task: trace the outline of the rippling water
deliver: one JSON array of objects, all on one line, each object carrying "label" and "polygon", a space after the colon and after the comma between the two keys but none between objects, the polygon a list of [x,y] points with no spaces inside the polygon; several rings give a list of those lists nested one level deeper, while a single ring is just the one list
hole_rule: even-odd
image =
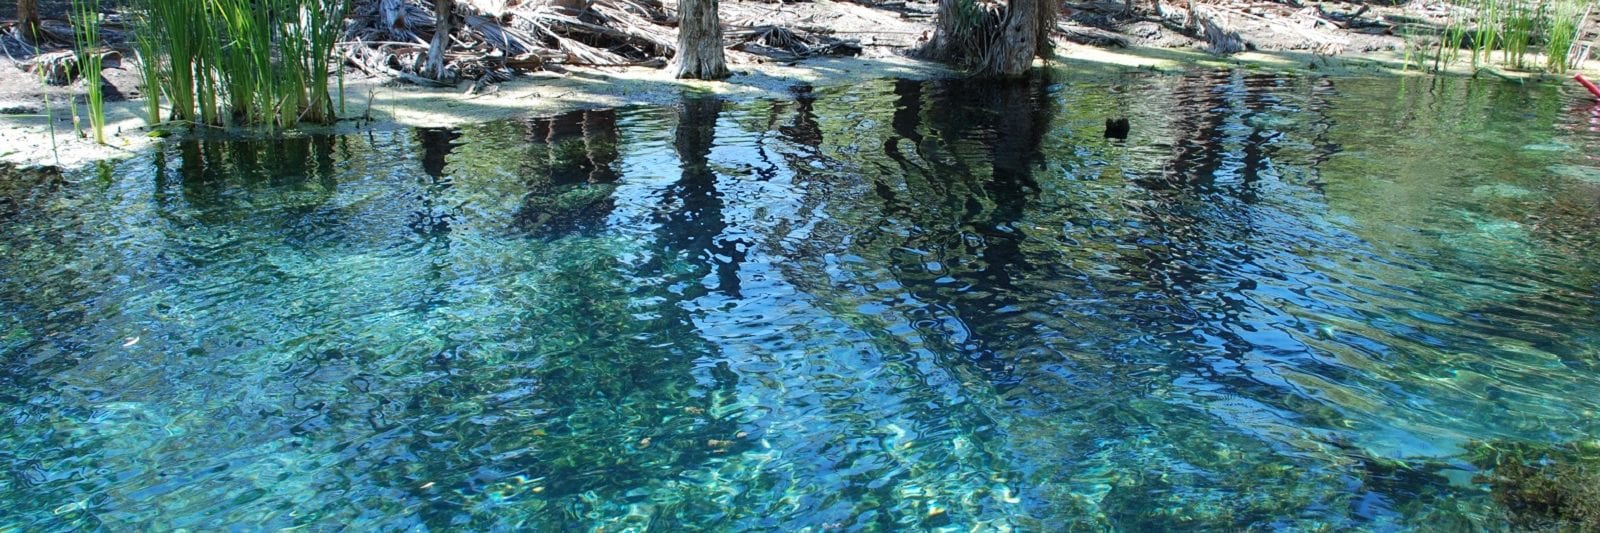
[{"label": "rippling water", "polygon": [[[1469,441],[1567,442],[1600,436],[1600,139],[1591,105],[1567,87],[1459,80],[1290,78],[1231,71],[1084,81],[1065,75],[1012,84],[889,81],[746,104],[690,96],[680,107],[603,110],[477,126],[254,140],[179,141],[111,168],[0,181],[0,529],[212,529],[231,524],[332,528],[839,529],[1501,528],[1506,519],[1461,453]],[[1103,119],[1125,115],[1134,126],[1126,142],[1103,138]],[[1385,460],[1432,464],[1429,469],[1382,469]]]}]

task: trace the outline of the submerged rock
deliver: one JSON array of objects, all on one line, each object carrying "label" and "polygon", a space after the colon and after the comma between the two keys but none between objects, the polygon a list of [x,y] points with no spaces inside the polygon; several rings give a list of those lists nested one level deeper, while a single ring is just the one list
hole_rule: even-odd
[{"label": "submerged rock", "polygon": [[1557,175],[1577,179],[1589,183],[1600,183],[1600,168],[1591,167],[1579,165],[1553,165],[1547,167],[1550,172]]},{"label": "submerged rock", "polygon": [[1548,143],[1541,143],[1524,145],[1521,149],[1528,151],[1545,151],[1549,152],[1566,151],[1571,151],[1573,148],[1569,145],[1558,142],[1552,142]]},{"label": "submerged rock", "polygon": [[1473,188],[1472,191],[1473,196],[1483,198],[1495,198],[1518,199],[1534,196],[1535,192],[1526,188],[1510,184],[1498,183],[1500,184],[1481,185]]}]

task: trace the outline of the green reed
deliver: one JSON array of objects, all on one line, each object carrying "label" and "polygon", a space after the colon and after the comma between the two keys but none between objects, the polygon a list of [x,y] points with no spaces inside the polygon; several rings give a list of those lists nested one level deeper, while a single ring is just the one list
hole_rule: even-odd
[{"label": "green reed", "polygon": [[135,5],[140,14],[137,19],[141,24],[134,30],[148,41],[149,54],[146,60],[154,71],[156,86],[146,88],[153,95],[156,87],[166,96],[170,105],[170,118],[175,121],[192,122],[196,120],[199,100],[196,93],[207,89],[197,86],[196,72],[210,68],[209,56],[214,47],[204,47],[202,26],[208,24],[201,3],[182,0],[139,0]]},{"label": "green reed", "polygon": [[105,145],[105,118],[103,94],[103,88],[100,77],[103,65],[103,56],[100,51],[100,0],[73,0],[72,7],[75,46],[78,65],[85,81],[87,92],[86,98],[88,109],[87,113],[95,141]]},{"label": "green reed", "polygon": [[1479,0],[1476,9],[1479,18],[1476,25],[1471,34],[1471,63],[1474,67],[1480,64],[1480,55],[1483,61],[1487,61],[1491,51],[1496,49],[1497,40],[1504,34],[1507,10],[1514,9],[1519,2],[1505,2],[1498,0]]},{"label": "green reed", "polygon": [[160,105],[162,90],[162,80],[160,70],[160,62],[157,41],[149,30],[150,24],[142,17],[146,14],[135,12],[134,25],[138,30],[134,32],[134,50],[138,63],[145,94],[147,121],[152,125],[160,123]]},{"label": "green reed", "polygon": [[[56,121],[52,99],[49,92],[44,92],[44,106],[49,136],[51,144],[51,151],[55,166],[60,167],[60,163],[55,123]],[[41,85],[46,85],[47,72],[46,69],[37,69],[39,81]],[[37,44],[34,44],[35,57],[41,54],[40,50]]]},{"label": "green reed", "polygon": [[[330,90],[333,48],[343,29],[350,0],[135,0],[134,9],[139,12],[140,54],[149,57],[146,76],[161,87],[173,107],[172,120],[222,125],[225,116],[233,125],[273,125],[292,128],[302,121],[328,123],[336,120]],[[179,15],[186,21],[181,27],[171,23]]]},{"label": "green reed", "polygon": [[[1502,62],[1514,68],[1524,68],[1525,58],[1529,52],[1529,47],[1535,35],[1539,22],[1543,17],[1546,5],[1542,4],[1535,6],[1520,2],[1510,5],[1505,17],[1500,24],[1505,34],[1502,43]],[[1487,60],[1488,50],[1483,53]]]},{"label": "green reed", "polygon": [[[1433,68],[1436,72],[1461,59],[1465,52],[1474,67],[1490,62],[1494,51],[1501,51],[1500,63],[1513,68],[1528,68],[1527,58],[1540,52],[1546,56],[1545,69],[1554,72],[1566,71],[1565,55],[1574,40],[1583,14],[1583,0],[1452,0],[1452,15],[1443,28],[1432,34],[1437,40],[1437,46],[1431,47]],[[1414,34],[1409,39],[1420,38]]]},{"label": "green reed", "polygon": [[[339,37],[344,29],[344,20],[349,4],[348,0],[305,0],[302,12],[305,41],[310,52],[304,56],[311,83],[310,102],[305,111],[305,119],[312,122],[325,123],[336,119],[333,101],[328,90],[332,70],[340,68],[330,60]],[[342,88],[342,76],[339,82]]]},{"label": "green reed", "polygon": [[1556,12],[1552,18],[1553,22],[1547,31],[1545,51],[1546,59],[1546,69],[1553,72],[1564,73],[1568,67],[1567,59],[1568,53],[1578,36],[1578,28],[1585,11],[1578,2],[1561,3],[1553,8]]}]

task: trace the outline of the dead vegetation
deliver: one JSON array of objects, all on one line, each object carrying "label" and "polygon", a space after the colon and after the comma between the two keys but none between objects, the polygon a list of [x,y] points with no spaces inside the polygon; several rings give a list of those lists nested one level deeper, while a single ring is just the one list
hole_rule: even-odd
[{"label": "dead vegetation", "polygon": [[[389,75],[424,84],[439,84],[454,80],[472,80],[477,85],[508,79],[518,71],[560,70],[568,66],[662,66],[677,53],[677,7],[657,0],[593,0],[574,2],[523,2],[499,0],[463,0],[455,3],[443,76],[427,76],[424,69],[438,26],[433,4],[418,0],[376,0],[359,3],[339,50],[352,66],[367,73]],[[731,25],[723,44],[748,53],[775,58],[808,57],[818,55],[851,55],[861,52],[859,43],[804,29],[767,24],[747,26]]]},{"label": "dead vegetation", "polygon": [[[377,77],[388,77],[428,86],[452,86],[461,81],[471,82],[473,91],[523,72],[560,71],[567,67],[665,66],[678,53],[678,5],[672,0],[458,0],[449,3],[430,0],[352,0],[346,27],[334,54],[349,70]],[[754,3],[722,6],[723,42],[732,63],[783,61],[825,55],[857,55],[864,49],[859,39],[836,36],[826,25],[790,25],[781,4]],[[50,85],[69,85],[81,77],[71,48],[73,28],[66,22],[47,15],[25,36],[22,22],[0,25],[5,54],[26,72],[42,72]],[[117,13],[109,12],[103,39],[113,62],[129,52],[133,39]],[[441,57],[439,72],[428,71],[430,51]],[[449,7],[448,17],[440,18],[435,9],[441,5]],[[441,20],[448,22],[440,36]]]},{"label": "dead vegetation", "polygon": [[1285,50],[1306,51],[1321,56],[1333,56],[1348,51],[1398,50],[1405,42],[1395,34],[1403,25],[1416,20],[1407,8],[1366,3],[1350,5],[1348,10],[1332,9],[1286,0],[1099,0],[1068,4],[1058,35],[1067,40],[1095,46],[1127,46],[1132,44],[1162,47],[1196,46],[1221,55],[1250,50]]}]

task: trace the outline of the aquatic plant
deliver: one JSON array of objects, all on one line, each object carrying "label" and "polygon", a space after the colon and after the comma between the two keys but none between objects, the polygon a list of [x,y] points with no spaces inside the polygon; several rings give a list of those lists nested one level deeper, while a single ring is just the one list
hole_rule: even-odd
[{"label": "aquatic plant", "polygon": [[[1509,4],[1501,26],[1505,34],[1501,42],[1502,61],[1515,68],[1522,68],[1542,12],[1545,6],[1531,6],[1521,2]],[[1481,51],[1484,55],[1484,60],[1488,59],[1487,48],[1475,48],[1475,55]]]},{"label": "aquatic plant", "polygon": [[1580,4],[1571,2],[1559,2],[1553,8],[1556,12],[1551,19],[1552,23],[1546,33],[1546,69],[1553,72],[1565,72],[1569,66],[1567,62],[1568,53],[1578,36],[1578,26],[1585,14]]},{"label": "aquatic plant", "polygon": [[196,87],[195,71],[210,68],[201,43],[201,28],[207,24],[200,3],[180,0],[141,0],[134,5],[136,32],[140,40],[141,60],[145,63],[147,71],[147,92],[153,96],[158,90],[166,96],[171,107],[170,118],[176,121],[194,121],[197,111],[197,91],[207,90],[205,86]]},{"label": "aquatic plant", "polygon": [[72,4],[75,47],[79,69],[83,76],[87,91],[88,117],[95,141],[105,145],[105,118],[102,86],[100,76],[103,64],[103,56],[100,52],[100,0],[73,0]]},{"label": "aquatic plant", "polygon": [[[336,118],[329,86],[332,78],[330,57],[348,11],[349,0],[209,0],[195,3],[181,0],[139,0],[134,4],[138,49],[148,90],[154,99],[157,87],[166,94],[172,109],[171,120],[220,125],[225,115],[236,125],[267,124],[291,128],[302,121],[328,123]],[[147,108],[154,121],[160,108],[152,101]]]},{"label": "aquatic plant", "polygon": [[[53,160],[56,166],[60,166],[58,146],[56,135],[54,109],[52,99],[47,91],[44,95],[44,107]],[[46,84],[46,69],[38,69],[39,83]],[[35,56],[39,55],[39,50],[37,45],[35,45]]]},{"label": "aquatic plant", "polygon": [[135,12],[133,24],[141,30],[134,32],[134,50],[137,60],[145,97],[147,120],[152,125],[160,122],[161,77],[159,67],[158,47],[152,33],[148,29],[152,26],[144,17],[145,13]]},{"label": "aquatic plant", "polygon": [[[1584,15],[1583,3],[1577,0],[1458,0],[1452,3],[1452,11],[1448,22],[1436,32],[1408,32],[1407,40],[1414,43],[1426,40],[1437,44],[1431,47],[1407,46],[1431,49],[1432,70],[1440,70],[1460,59],[1464,52],[1470,56],[1471,64],[1475,67],[1489,62],[1494,51],[1501,51],[1501,63],[1514,68],[1528,68],[1527,57],[1539,52],[1545,56],[1544,69],[1553,72],[1564,72],[1567,67],[1566,60],[1567,52],[1576,38],[1577,28]],[[1412,63],[1409,51],[1407,64]]]},{"label": "aquatic plant", "polygon": [[1495,501],[1505,508],[1512,526],[1519,529],[1546,528],[1589,530],[1600,529],[1600,442],[1582,441],[1556,445],[1497,440],[1489,442],[1474,441],[1467,446],[1467,456],[1472,463],[1484,471],[1474,481],[1489,484]]}]

